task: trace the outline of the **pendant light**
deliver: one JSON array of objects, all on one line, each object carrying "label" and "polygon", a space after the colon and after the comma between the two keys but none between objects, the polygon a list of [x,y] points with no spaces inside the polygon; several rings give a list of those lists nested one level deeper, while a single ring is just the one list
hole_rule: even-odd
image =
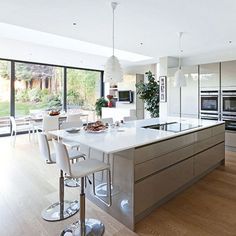
[{"label": "pendant light", "polygon": [[109,85],[114,85],[118,83],[118,82],[122,82],[123,78],[123,74],[122,69],[120,63],[118,59],[114,54],[114,38],[115,40],[114,31],[114,25],[115,27],[114,18],[114,12],[118,4],[117,2],[112,2],[111,5],[113,13],[113,20],[112,39],[112,47],[113,53],[111,57],[109,57],[106,63],[105,68],[104,74],[105,78],[105,82],[107,82],[111,84]]},{"label": "pendant light", "polygon": [[178,70],[176,72],[174,78],[175,76],[175,87],[181,87],[186,86],[186,79],[182,70],[181,65],[181,51],[182,53],[181,45],[181,41],[183,34],[183,32],[179,32],[179,61]]}]

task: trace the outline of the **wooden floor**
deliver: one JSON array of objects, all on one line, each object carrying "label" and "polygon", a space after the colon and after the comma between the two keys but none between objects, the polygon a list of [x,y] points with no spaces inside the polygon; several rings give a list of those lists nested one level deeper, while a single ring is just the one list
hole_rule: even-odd
[{"label": "wooden floor", "polygon": [[[226,165],[220,167],[181,194],[176,197],[155,211],[137,225],[135,234],[106,213],[102,211],[92,203],[88,201],[86,203],[86,213],[87,217],[100,219],[106,226],[105,236],[115,235],[126,236],[139,235],[143,236],[158,235],[168,236],[183,235],[198,236],[211,235],[218,236],[236,235],[236,153],[226,152]],[[27,135],[22,135],[17,137],[15,148],[10,145],[10,138],[0,138],[0,148],[1,152],[0,159],[0,236],[58,236],[63,228],[78,219],[79,214],[60,222],[53,223],[47,222],[41,219],[40,214],[41,210],[58,199],[58,171],[55,165],[46,165],[40,157],[37,145],[29,143]],[[79,188],[66,188],[65,198],[70,199],[78,199],[79,195]]]}]

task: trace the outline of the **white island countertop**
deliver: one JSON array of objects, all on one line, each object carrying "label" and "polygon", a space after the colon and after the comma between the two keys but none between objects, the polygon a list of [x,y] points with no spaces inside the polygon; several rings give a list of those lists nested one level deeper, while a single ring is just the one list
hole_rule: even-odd
[{"label": "white island countertop", "polygon": [[[221,121],[203,120],[191,118],[167,117],[169,118],[162,120],[159,118],[153,118],[149,119],[126,122],[126,123],[117,128],[111,128],[105,132],[97,133],[89,133],[83,130],[77,133],[73,134],[69,133],[65,130],[50,131],[50,134],[85,145],[89,147],[103,152],[109,154],[133,148],[153,143],[167,139],[172,138],[188,133],[193,132],[210,127],[217,125],[225,123]],[[178,132],[171,132],[162,130],[143,128],[145,126],[159,124],[169,123],[170,122],[178,122],[182,124],[191,124],[194,128]]]}]

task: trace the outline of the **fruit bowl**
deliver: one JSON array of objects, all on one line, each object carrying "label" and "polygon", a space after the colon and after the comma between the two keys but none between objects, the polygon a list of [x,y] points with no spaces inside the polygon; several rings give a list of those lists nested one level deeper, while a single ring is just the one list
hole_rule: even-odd
[{"label": "fruit bowl", "polygon": [[49,111],[49,115],[52,116],[56,116],[60,114],[60,112],[58,111]]}]

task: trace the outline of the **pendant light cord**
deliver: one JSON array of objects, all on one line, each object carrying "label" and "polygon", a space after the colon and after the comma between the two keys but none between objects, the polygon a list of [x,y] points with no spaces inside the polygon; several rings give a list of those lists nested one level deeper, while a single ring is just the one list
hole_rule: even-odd
[{"label": "pendant light cord", "polygon": [[183,33],[184,32],[179,32],[179,69],[181,69],[181,41]]},{"label": "pendant light cord", "polygon": [[115,36],[114,32],[115,24],[114,13],[116,6],[113,2],[112,4],[113,14],[113,24],[112,28],[113,26],[112,31],[112,40],[113,46],[112,44],[113,50],[113,57],[114,55],[114,46]]}]

